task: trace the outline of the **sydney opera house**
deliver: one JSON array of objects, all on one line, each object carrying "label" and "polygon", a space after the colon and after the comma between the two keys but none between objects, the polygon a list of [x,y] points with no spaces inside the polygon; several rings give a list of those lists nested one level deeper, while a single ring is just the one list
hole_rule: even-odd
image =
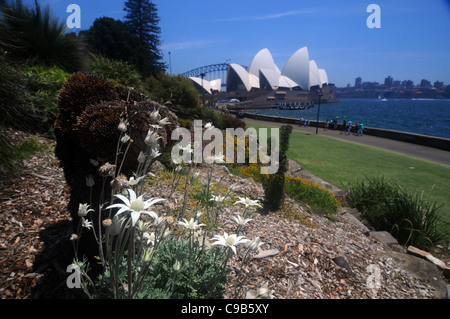
[{"label": "sydney opera house", "polygon": [[[248,68],[246,68],[238,64],[229,64],[226,77],[226,92],[221,94],[227,98],[233,97],[242,101],[253,101],[258,100],[258,105],[265,104],[274,104],[277,100],[279,105],[284,101],[297,101],[307,102],[316,100],[315,93],[320,89],[324,94],[324,102],[334,100],[334,85],[329,83],[327,73],[324,69],[319,68],[315,60],[310,60],[307,47],[303,47],[294,53],[287,61],[282,70],[277,67],[271,54],[267,48],[263,49],[256,54]],[[209,94],[221,92],[221,79],[209,81],[196,77],[189,77],[201,91]]]}]

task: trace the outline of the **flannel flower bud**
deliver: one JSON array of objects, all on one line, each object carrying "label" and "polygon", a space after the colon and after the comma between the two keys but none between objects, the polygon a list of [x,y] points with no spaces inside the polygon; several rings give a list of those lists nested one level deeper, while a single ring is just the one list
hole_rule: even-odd
[{"label": "flannel flower bud", "polygon": [[128,124],[127,120],[121,119],[119,124],[118,127],[119,131],[124,132],[128,131],[127,130],[127,126]]}]

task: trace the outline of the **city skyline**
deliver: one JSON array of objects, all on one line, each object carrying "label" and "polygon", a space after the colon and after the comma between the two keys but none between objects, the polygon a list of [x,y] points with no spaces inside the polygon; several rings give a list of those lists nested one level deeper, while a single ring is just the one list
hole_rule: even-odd
[{"label": "city skyline", "polygon": [[445,83],[442,81],[437,80],[435,81],[431,81],[427,79],[421,79],[417,84],[413,80],[407,79],[396,79],[389,75],[384,78],[382,82],[367,80],[366,82],[362,77],[355,77],[353,84],[349,83],[345,86],[356,87],[354,88],[360,87],[365,83],[370,83],[388,87],[392,86],[420,87],[428,86],[431,87],[440,87],[449,85],[450,83]]},{"label": "city skyline", "polygon": [[[300,47],[308,47],[310,58],[320,62],[319,68],[327,69],[329,81],[339,87],[345,86],[359,76],[372,81],[383,82],[387,73],[396,79],[409,79],[418,84],[423,78],[432,82],[441,81],[450,85],[450,43],[446,40],[445,31],[450,29],[450,4],[445,0],[427,2],[422,0],[402,1],[375,0],[369,1],[348,1],[324,0],[319,3],[309,0],[298,2],[283,0],[276,2],[261,0],[215,2],[200,0],[187,4],[178,0],[155,0],[160,20],[163,60],[174,74],[180,74],[201,66],[225,62],[248,65],[255,53],[267,47],[273,55],[276,66],[283,66],[291,55]],[[50,4],[53,13],[64,21],[71,14],[66,12],[69,4],[78,4],[81,9],[81,29],[71,29],[75,32],[89,28],[97,18],[105,16],[120,20],[124,17],[124,0],[97,1],[77,0],[39,0],[42,5]],[[380,28],[369,28],[367,21],[372,13],[367,11],[369,4],[377,4],[380,9]],[[23,0],[32,5],[35,0]]]}]

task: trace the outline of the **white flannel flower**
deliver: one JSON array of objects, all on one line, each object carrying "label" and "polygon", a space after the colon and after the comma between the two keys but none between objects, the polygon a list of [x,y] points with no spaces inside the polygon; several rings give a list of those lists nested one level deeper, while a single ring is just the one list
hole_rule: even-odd
[{"label": "white flannel flower", "polygon": [[144,141],[148,146],[152,147],[156,145],[158,141],[158,139],[160,139],[163,137],[159,137],[156,131],[151,131],[153,130],[149,129],[146,137]]},{"label": "white flannel flower", "polygon": [[176,272],[180,270],[181,269],[181,265],[180,261],[176,260],[176,261],[173,266],[174,271],[176,271]]},{"label": "white flannel flower", "polygon": [[159,121],[161,117],[159,113],[159,110],[155,110],[154,108],[154,111],[150,114],[150,118],[152,123],[155,123]]},{"label": "white flannel flower", "polygon": [[246,219],[241,216],[237,216],[239,217],[233,217],[233,219],[239,226],[243,226],[252,220],[253,219]]},{"label": "white flannel flower", "polygon": [[165,200],[165,199],[156,198],[152,198],[146,201],[143,200],[142,195],[136,198],[136,194],[132,189],[128,189],[129,199],[121,194],[113,195],[119,199],[124,203],[120,204],[114,204],[107,207],[106,209],[115,208],[120,208],[116,215],[119,215],[125,212],[131,212],[132,223],[133,227],[142,213],[150,216],[157,220],[158,220],[158,216],[155,212],[146,210],[150,207],[156,204]]},{"label": "white flannel flower", "polygon": [[248,198],[238,197],[239,199],[240,200],[234,203],[237,204],[242,204],[246,206],[246,207],[253,206],[257,206],[262,207],[259,203],[259,201],[257,200],[252,200]]},{"label": "white flannel flower", "polygon": [[162,126],[165,125],[172,124],[168,121],[170,120],[166,117],[158,121],[158,124]]},{"label": "white flannel flower", "polygon": [[251,240],[248,239],[244,237],[246,236],[238,236],[235,234],[228,235],[225,231],[223,236],[219,235],[215,236],[211,239],[216,241],[210,245],[221,245],[225,247],[230,247],[235,254],[236,254],[236,246],[240,244],[244,244]]},{"label": "white flannel flower", "polygon": [[260,237],[254,237],[253,239],[245,244],[245,247],[250,250],[255,251],[259,249],[264,243],[261,241]]},{"label": "white flannel flower", "polygon": [[124,132],[126,132],[127,131],[128,121],[123,119],[121,119],[119,124],[118,127],[119,131]]},{"label": "white flannel flower", "polygon": [[93,226],[92,222],[87,220],[83,218],[82,219],[82,224],[81,222],[82,227],[89,229],[91,229]]},{"label": "white flannel flower", "polygon": [[204,129],[207,130],[214,128],[214,127],[211,122],[207,122],[209,123],[205,124]]},{"label": "white flannel flower", "polygon": [[91,174],[89,175],[86,177],[85,176],[86,182],[86,186],[91,187],[95,185],[95,182],[92,175]]},{"label": "white flannel flower", "polygon": [[154,245],[155,243],[155,233],[153,232],[149,234],[150,233],[147,232],[143,233],[143,237],[146,241],[146,244],[149,245]]},{"label": "white flannel flower", "polygon": [[93,212],[94,210],[89,208],[89,204],[81,204],[81,203],[79,204],[78,215],[80,217],[85,217],[88,213],[92,211]]},{"label": "white flannel flower", "polygon": [[145,179],[146,175],[142,175],[144,176],[141,176],[136,179],[134,177],[130,177],[129,181],[128,182],[130,186],[134,186],[138,184],[143,180]]},{"label": "white flannel flower", "polygon": [[220,164],[225,162],[224,160],[224,156],[223,154],[219,154],[217,155],[207,156],[207,159],[206,157],[205,162],[209,164],[213,163],[217,163]]},{"label": "white flannel flower", "polygon": [[205,226],[205,224],[198,224],[192,217],[189,222],[187,220],[183,218],[183,220],[184,222],[179,221],[178,224],[188,229],[192,230],[196,230],[200,228],[201,226]]},{"label": "white flannel flower", "polygon": [[128,142],[129,140],[130,142],[130,136],[127,134],[126,134],[121,138],[120,142],[124,144]]},{"label": "white flannel flower", "polygon": [[216,196],[217,195],[212,195],[211,199],[209,200],[212,201],[219,202],[223,202],[225,198],[226,197],[218,195]]}]

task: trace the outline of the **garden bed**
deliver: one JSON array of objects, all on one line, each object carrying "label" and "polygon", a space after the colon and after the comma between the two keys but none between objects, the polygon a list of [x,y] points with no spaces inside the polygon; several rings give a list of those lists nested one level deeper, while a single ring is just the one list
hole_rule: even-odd
[{"label": "garden bed", "polygon": [[[334,222],[324,216],[313,214],[307,206],[287,198],[283,211],[271,212],[264,208],[258,208],[242,234],[249,238],[260,237],[263,243],[252,256],[251,262],[243,267],[236,256],[230,260],[231,275],[224,298],[245,298],[248,292],[266,284],[273,292],[272,297],[279,299],[306,298],[364,298],[399,299],[436,298],[436,291],[430,283],[414,278],[397,264],[391,256],[389,248],[365,235],[361,228],[342,219],[339,214]],[[70,217],[67,211],[68,191],[62,172],[52,150],[54,142],[39,138],[37,143],[48,150],[24,161],[14,176],[4,176],[0,182],[0,298],[20,299],[35,298],[78,298],[83,296],[65,286],[66,267],[71,262],[70,227]],[[264,192],[259,183],[230,174],[221,166],[216,166],[213,179],[223,187],[237,186],[233,196],[249,197],[255,200],[264,201]],[[224,207],[218,232],[232,232],[234,224],[229,220],[240,211],[232,200]],[[376,289],[370,288],[371,271],[369,265],[375,265],[380,271],[380,287]],[[166,187],[160,182],[156,187],[148,186],[152,196],[163,197]],[[234,284],[237,279],[243,280],[241,290],[235,291]],[[206,177],[206,167],[202,167],[198,178]],[[177,200],[182,199],[182,192],[174,195]]]}]

